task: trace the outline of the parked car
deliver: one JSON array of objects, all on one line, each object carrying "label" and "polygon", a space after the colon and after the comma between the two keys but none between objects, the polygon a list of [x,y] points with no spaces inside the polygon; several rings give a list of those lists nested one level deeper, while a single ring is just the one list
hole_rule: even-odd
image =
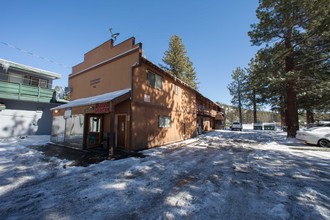
[{"label": "parked car", "polygon": [[330,121],[319,121],[316,123],[311,123],[307,125],[307,128],[318,127],[330,127]]},{"label": "parked car", "polygon": [[242,126],[240,122],[235,121],[233,122],[232,123],[230,127],[231,130],[237,130],[242,131]]},{"label": "parked car", "polygon": [[305,142],[306,143],[311,144],[318,145],[322,147],[330,147],[330,127],[314,127],[312,128],[306,129],[301,131],[297,131],[297,133],[296,138]]},{"label": "parked car", "polygon": [[263,130],[263,123],[253,123],[253,129],[256,130]]}]

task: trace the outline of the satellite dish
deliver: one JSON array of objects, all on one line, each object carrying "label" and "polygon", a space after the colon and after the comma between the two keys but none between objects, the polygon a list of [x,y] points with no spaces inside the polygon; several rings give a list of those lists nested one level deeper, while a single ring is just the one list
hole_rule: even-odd
[{"label": "satellite dish", "polygon": [[112,28],[109,28],[109,30],[111,34],[111,39],[114,41],[116,41],[116,38],[121,34],[119,33],[114,33],[112,32]]}]

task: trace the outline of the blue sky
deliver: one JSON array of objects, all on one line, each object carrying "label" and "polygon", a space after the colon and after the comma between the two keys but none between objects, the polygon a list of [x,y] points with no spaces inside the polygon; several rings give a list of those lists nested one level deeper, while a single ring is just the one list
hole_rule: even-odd
[{"label": "blue sky", "polygon": [[250,24],[258,22],[255,13],[259,0],[206,0],[202,1],[186,0],[142,0],[138,1],[126,0],[117,1],[105,0],[82,1],[66,0],[34,0],[30,1],[22,0],[1,0],[0,41],[33,53],[69,67],[69,68],[36,57],[0,43],[0,58],[62,74],[62,79],[54,82],[55,85],[67,86],[68,76],[71,72],[71,67],[83,61],[83,57],[85,53],[110,39],[109,27],[112,27],[114,32],[120,32],[117,43],[134,36],[137,42],[141,42],[147,59],[156,64],[161,64],[164,51],[168,49],[169,38],[173,35],[180,35],[191,59],[198,74],[199,90],[203,95],[214,101],[229,104],[231,99],[227,86],[231,81],[231,73],[237,67],[246,67],[258,48],[252,47],[247,33],[250,29]]}]

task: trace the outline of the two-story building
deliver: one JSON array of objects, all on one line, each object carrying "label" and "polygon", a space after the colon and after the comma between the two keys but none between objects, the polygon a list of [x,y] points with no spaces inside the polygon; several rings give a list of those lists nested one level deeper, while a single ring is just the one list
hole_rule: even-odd
[{"label": "two-story building", "polygon": [[[69,145],[73,147],[87,149],[104,144],[108,146],[121,147],[127,150],[136,150],[149,148],[186,139],[196,135],[198,118],[197,109],[197,97],[203,97],[202,95],[177,78],[163,70],[142,56],[142,43],[136,43],[133,37],[115,46],[114,42],[110,40],[85,54],[83,62],[73,67],[72,72],[69,76],[69,83],[72,101],[67,104],[53,108],[53,120],[52,141]],[[216,125],[216,114],[212,111],[207,116],[205,111],[199,113],[206,118],[211,118],[210,123],[204,130],[211,130]],[[219,110],[213,102],[209,106],[215,111]],[[206,103],[211,102],[207,99]]]},{"label": "two-story building", "polygon": [[0,59],[0,131],[0,137],[5,137],[29,135],[47,135],[51,134],[52,116],[50,109],[59,105],[53,98],[54,93],[54,89],[52,89],[53,80],[60,79],[61,75],[56,73],[32,67],[25,65],[2,59]]},{"label": "two-story building", "polygon": [[213,102],[209,99],[200,94],[200,93],[196,92],[197,114],[197,120],[198,132],[200,133],[204,131],[208,131],[216,129],[224,129],[224,109],[222,108],[217,104]]}]

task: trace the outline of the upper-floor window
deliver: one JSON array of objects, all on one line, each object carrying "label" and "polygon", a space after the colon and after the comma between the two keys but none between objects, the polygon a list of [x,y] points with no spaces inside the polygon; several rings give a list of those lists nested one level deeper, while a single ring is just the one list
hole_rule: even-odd
[{"label": "upper-floor window", "polygon": [[162,89],[162,77],[154,73],[150,72],[148,72],[148,81],[149,85],[155,88]]},{"label": "upper-floor window", "polygon": [[170,128],[171,126],[171,118],[167,116],[159,116],[159,127],[162,128]]},{"label": "upper-floor window", "polygon": [[[1,73],[0,71],[0,80],[3,81],[14,83],[17,83],[30,86],[34,86],[38,87],[47,88],[51,89],[52,87],[51,81],[50,81],[46,79],[42,79],[38,77],[27,75],[26,75],[22,73],[18,73],[9,71],[6,73]],[[1,71],[1,66],[0,69]]]},{"label": "upper-floor window", "polygon": [[30,84],[31,86],[35,86],[45,88],[49,87],[47,86],[48,82],[47,80],[34,77],[31,77],[31,81]]}]

